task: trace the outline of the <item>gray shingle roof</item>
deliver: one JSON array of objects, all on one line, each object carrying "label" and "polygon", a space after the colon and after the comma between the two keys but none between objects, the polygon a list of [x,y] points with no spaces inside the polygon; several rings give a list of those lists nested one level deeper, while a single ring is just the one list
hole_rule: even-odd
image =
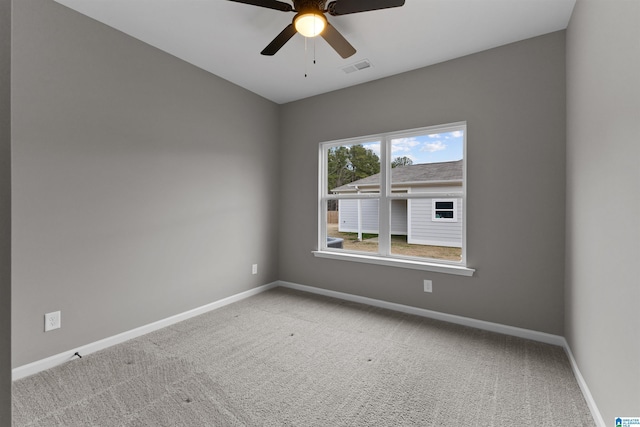
[{"label": "gray shingle roof", "polygon": [[[449,162],[431,163],[403,166],[396,167],[392,169],[392,184],[409,183],[423,183],[449,181],[461,181],[463,177],[463,160]],[[355,185],[362,186],[378,185],[380,181],[380,174],[376,174],[330,190],[332,192],[353,191]]]}]

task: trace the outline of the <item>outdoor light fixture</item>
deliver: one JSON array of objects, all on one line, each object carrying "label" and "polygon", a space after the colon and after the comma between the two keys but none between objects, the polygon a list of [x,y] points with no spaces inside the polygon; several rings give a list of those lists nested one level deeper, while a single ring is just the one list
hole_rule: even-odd
[{"label": "outdoor light fixture", "polygon": [[326,19],[323,14],[311,13],[303,13],[295,17],[294,22],[295,27],[296,31],[306,37],[314,37],[320,34],[324,30],[327,23]]}]

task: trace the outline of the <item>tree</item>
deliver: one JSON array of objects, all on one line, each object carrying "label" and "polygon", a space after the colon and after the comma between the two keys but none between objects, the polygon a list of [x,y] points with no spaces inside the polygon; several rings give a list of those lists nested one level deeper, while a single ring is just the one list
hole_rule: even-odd
[{"label": "tree", "polygon": [[400,166],[408,166],[413,164],[413,162],[411,158],[404,156],[402,157],[397,157],[393,160],[391,164],[392,168],[394,168]]},{"label": "tree", "polygon": [[349,151],[353,177],[352,182],[376,174],[380,172],[380,161],[378,156],[370,149],[368,149],[358,143],[357,145],[352,145]]},{"label": "tree", "polygon": [[380,163],[378,155],[372,150],[367,148],[360,144],[349,146],[340,146],[328,149],[327,173],[329,190],[378,173],[380,172]]},{"label": "tree", "polygon": [[349,170],[349,166],[350,162],[349,157],[349,148],[344,146],[339,146],[328,150],[328,167],[327,171],[328,175],[328,186],[329,190],[343,185],[351,181],[351,174]]}]

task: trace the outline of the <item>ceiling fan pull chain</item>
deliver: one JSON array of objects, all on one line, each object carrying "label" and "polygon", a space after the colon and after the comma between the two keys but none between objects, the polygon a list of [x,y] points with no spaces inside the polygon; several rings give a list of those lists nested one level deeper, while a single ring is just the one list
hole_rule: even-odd
[{"label": "ceiling fan pull chain", "polygon": [[304,72],[305,79],[307,76],[307,52],[308,54],[307,44],[308,38],[306,37],[304,37],[305,48],[304,63],[304,68],[305,74]]},{"label": "ceiling fan pull chain", "polygon": [[[313,64],[316,64],[316,41],[317,37],[314,37],[313,40]],[[314,20],[314,28],[315,30],[315,26],[318,24],[318,21],[316,20]],[[323,27],[324,29],[324,26]]]}]

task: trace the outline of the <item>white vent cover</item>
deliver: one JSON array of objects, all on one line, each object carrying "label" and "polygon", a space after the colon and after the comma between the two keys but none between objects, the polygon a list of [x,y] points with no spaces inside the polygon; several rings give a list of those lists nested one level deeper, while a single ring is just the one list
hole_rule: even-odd
[{"label": "white vent cover", "polygon": [[372,66],[370,62],[366,59],[351,65],[342,68],[343,71],[347,74],[349,74],[356,71],[360,71],[371,67]]}]

